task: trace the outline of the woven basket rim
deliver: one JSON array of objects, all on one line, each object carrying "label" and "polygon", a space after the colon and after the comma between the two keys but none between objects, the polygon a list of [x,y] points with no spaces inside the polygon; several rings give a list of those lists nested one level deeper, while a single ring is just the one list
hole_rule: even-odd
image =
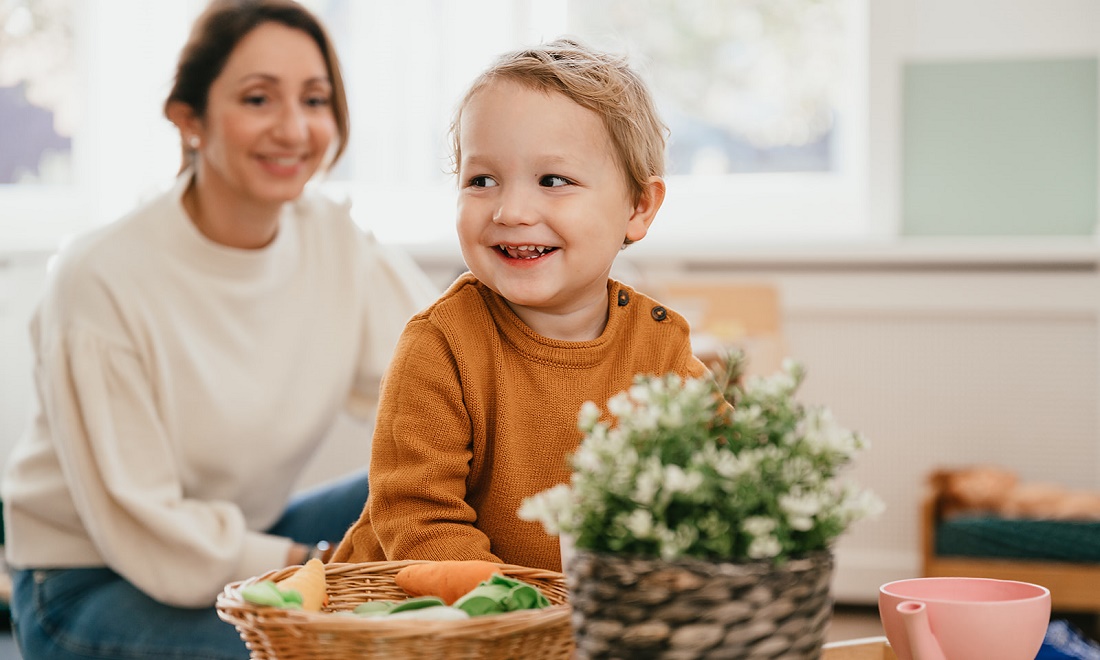
[{"label": "woven basket rim", "polygon": [[[387,620],[383,618],[364,617],[327,610],[316,612],[265,606],[245,601],[240,592],[244,587],[266,580],[279,581],[297,570],[298,566],[291,566],[227,584],[217,598],[216,607],[219,616],[222,620],[235,625],[257,628],[268,620],[334,632],[376,632],[387,636],[407,634],[414,636],[463,636],[470,626],[470,619],[439,621],[412,619]],[[557,625],[560,619],[571,617],[571,606],[567,603],[554,603],[545,608],[479,616],[475,620],[498,625],[502,634],[522,628]],[[365,573],[390,576],[410,564],[433,563],[427,559],[377,562],[337,562],[325,564],[326,576]],[[498,563],[503,575],[524,579],[565,581],[564,573],[509,564]],[[364,602],[373,599],[365,597]]]}]

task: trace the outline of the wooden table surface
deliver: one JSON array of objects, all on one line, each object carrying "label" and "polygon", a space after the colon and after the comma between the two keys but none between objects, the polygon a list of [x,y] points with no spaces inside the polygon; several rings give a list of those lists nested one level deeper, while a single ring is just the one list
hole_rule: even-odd
[{"label": "wooden table surface", "polygon": [[826,644],[823,649],[822,660],[898,660],[896,656],[890,647],[885,637],[872,637],[862,639],[839,641]]}]

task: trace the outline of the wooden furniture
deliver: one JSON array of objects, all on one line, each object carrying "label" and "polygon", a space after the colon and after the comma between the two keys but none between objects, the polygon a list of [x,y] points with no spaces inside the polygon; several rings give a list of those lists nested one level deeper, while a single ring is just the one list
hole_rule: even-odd
[{"label": "wooden furniture", "polygon": [[861,639],[833,642],[824,645],[821,660],[897,660],[897,656],[890,647],[885,637],[874,637]]},{"label": "wooden furniture", "polygon": [[666,280],[656,292],[657,298],[684,316],[692,326],[692,341],[699,358],[709,365],[725,348],[738,347],[744,350],[748,358],[746,374],[768,375],[778,370],[787,354],[787,348],[782,329],[782,313],[778,291],[770,284],[732,282],[710,279],[684,279]]},{"label": "wooden furniture", "polygon": [[1100,564],[1030,559],[1010,559],[961,556],[940,556],[936,554],[936,533],[942,518],[942,494],[931,483],[920,503],[922,575],[928,577],[945,577],[960,576],[1015,580],[1042,585],[1051,591],[1052,611],[1079,611],[1100,613]]}]

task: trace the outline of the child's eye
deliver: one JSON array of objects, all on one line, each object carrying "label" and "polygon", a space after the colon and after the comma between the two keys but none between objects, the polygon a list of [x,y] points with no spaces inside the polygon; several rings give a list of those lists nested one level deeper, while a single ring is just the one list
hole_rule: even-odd
[{"label": "child's eye", "polygon": [[539,185],[545,187],[559,187],[572,184],[569,180],[563,177],[555,175],[547,175],[540,178]]},{"label": "child's eye", "polygon": [[468,185],[472,187],[483,188],[493,187],[497,185],[496,181],[490,177],[485,175],[479,175],[471,178]]}]

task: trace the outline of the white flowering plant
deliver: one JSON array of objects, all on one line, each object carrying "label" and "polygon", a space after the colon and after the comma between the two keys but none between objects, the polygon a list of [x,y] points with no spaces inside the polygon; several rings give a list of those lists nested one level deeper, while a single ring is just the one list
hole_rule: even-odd
[{"label": "white flowering plant", "polygon": [[774,375],[743,377],[744,353],[733,351],[718,362],[713,379],[682,379],[677,376],[637,376],[632,387],[608,400],[608,410],[618,423],[603,422],[595,402],[585,402],[578,416],[584,439],[571,458],[572,480],[525,499],[518,514],[523,519],[541,522],[550,535],[567,534],[578,549],[671,559],[687,557],[737,561],[770,559],[779,562],[826,548],[855,521],[880,512],[883,504],[872,492],[840,479],[840,472],[869,442],[860,434],[841,427],[827,408],[803,406],[794,397],[806,374],[801,364],[789,360]]}]

